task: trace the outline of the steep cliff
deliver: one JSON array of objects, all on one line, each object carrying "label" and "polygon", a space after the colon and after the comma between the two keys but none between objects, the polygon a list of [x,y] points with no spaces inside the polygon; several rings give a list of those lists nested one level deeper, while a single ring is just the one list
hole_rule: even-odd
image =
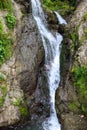
[{"label": "steep cliff", "polygon": [[87,128],[86,119],[87,121],[87,105],[86,100],[87,82],[86,84],[87,76],[87,53],[86,55],[87,50],[87,46],[86,41],[87,41],[86,34],[86,30],[87,26],[86,22],[87,7],[86,0],[83,0],[77,7],[68,24],[66,28],[65,26],[65,31],[63,31],[64,39],[62,47],[61,58],[61,81],[59,89],[57,92],[56,99],[57,113],[59,114],[63,128],[61,129],[66,130],[86,130]]},{"label": "steep cliff", "polygon": [[[0,57],[0,66],[1,64],[0,71],[0,127],[5,126],[27,122],[25,121],[31,119],[31,120],[43,118],[49,116],[49,98],[47,86],[47,81],[45,73],[46,66],[43,66],[44,60],[44,49],[42,43],[41,37],[39,33],[34,19],[31,12],[31,7],[30,0],[14,0],[13,3],[13,9],[12,16],[15,16],[16,20],[17,20],[13,30],[9,28],[6,24],[4,17],[9,11],[5,11],[1,6],[0,14],[2,23],[4,24],[4,34],[10,31],[9,36],[12,43],[12,44],[9,48],[11,49],[6,52],[6,54],[2,53],[3,47],[1,51],[0,49],[0,53],[4,58]],[[87,80],[87,21],[87,0],[80,1],[78,0],[73,3],[68,1],[64,4],[65,3],[56,1],[53,5],[51,0],[51,3],[47,4],[47,1],[42,0],[43,6],[44,6],[45,16],[48,22],[48,26],[54,35],[57,30],[63,35],[64,39],[62,44],[61,55],[61,80],[59,88],[56,93],[56,108],[58,116],[62,125],[62,130],[87,130],[87,124],[86,122],[87,118],[87,101],[86,103],[87,95],[86,97],[87,91],[87,83],[83,85]],[[66,25],[58,25],[55,13],[53,12],[56,8],[67,20],[68,24]],[[0,47],[2,47],[1,41],[3,41],[0,36]],[[0,34],[1,36],[2,27],[0,27]],[[12,37],[14,40],[11,39]],[[11,52],[11,54],[8,53]]]},{"label": "steep cliff", "polygon": [[[44,51],[43,47],[41,43],[42,42],[36,26],[35,21],[34,21],[29,7],[29,3],[28,3],[24,1],[15,1],[17,2],[13,2],[14,14],[17,20],[17,23],[15,28],[13,31],[13,37],[15,41],[13,45],[13,51],[11,56],[9,57],[10,59],[4,62],[0,68],[0,126],[5,126],[13,124],[21,120],[29,118],[29,112],[28,107],[31,96],[34,92],[36,88],[37,81],[39,69],[39,67],[43,60],[44,55]],[[28,13],[27,15],[27,11],[30,11],[29,15]]]}]

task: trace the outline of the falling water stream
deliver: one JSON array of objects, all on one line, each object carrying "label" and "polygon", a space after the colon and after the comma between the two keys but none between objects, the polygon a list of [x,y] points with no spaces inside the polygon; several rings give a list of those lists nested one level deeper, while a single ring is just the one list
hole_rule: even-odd
[{"label": "falling water stream", "polygon": [[[45,52],[45,66],[48,68],[46,73],[47,73],[48,82],[48,86],[50,91],[50,117],[46,118],[44,122],[42,123],[42,127],[44,127],[40,129],[35,126],[23,128],[23,129],[21,127],[21,130],[42,130],[42,129],[47,130],[61,130],[61,126],[58,120],[55,108],[55,92],[59,85],[60,79],[60,46],[63,39],[61,35],[60,34],[56,32],[55,36],[50,32],[47,26],[47,24],[42,7],[41,8],[41,4],[39,0],[31,0],[32,6],[32,13],[35,20],[36,21],[39,32],[40,32],[43,43],[44,48]],[[67,24],[65,20],[56,12],[55,13],[61,25],[62,24]],[[19,130],[18,128],[17,130]]]},{"label": "falling water stream", "polygon": [[[44,18],[44,13],[42,9],[41,4],[39,0],[32,0],[32,10],[33,16],[36,22],[40,33],[42,38],[43,44],[45,51],[45,65],[49,67],[49,71],[47,71],[48,81],[50,93],[50,117],[46,119],[43,123],[43,126],[44,130],[60,130],[61,128],[61,126],[59,122],[58,121],[55,109],[55,92],[59,85],[60,79],[60,59],[59,61],[60,57],[60,45],[62,40],[63,40],[62,36],[58,33],[57,32],[55,36],[48,30],[45,17]],[[66,24],[66,22],[56,11],[55,13],[61,25],[62,23]]]}]

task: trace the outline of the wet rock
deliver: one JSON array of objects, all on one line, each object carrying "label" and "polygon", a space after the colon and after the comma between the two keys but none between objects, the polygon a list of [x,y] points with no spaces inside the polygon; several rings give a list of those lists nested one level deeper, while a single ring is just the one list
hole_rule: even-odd
[{"label": "wet rock", "polygon": [[56,98],[56,108],[58,116],[60,119],[62,126],[62,130],[86,130],[87,128],[86,120],[86,116],[80,116],[83,115],[81,108],[81,104],[79,102],[78,97],[78,93],[75,86],[73,79],[72,71],[72,67],[73,65],[82,66],[87,65],[87,52],[86,54],[87,48],[87,41],[86,32],[85,28],[87,28],[87,22],[86,18],[84,21],[84,17],[87,11],[87,2],[86,0],[82,0],[77,7],[77,8],[69,23],[65,29],[65,32],[61,31],[63,33],[64,39],[62,47],[61,60],[61,79],[60,86],[57,91]]},{"label": "wet rock", "polygon": [[[49,99],[50,101],[49,89],[48,85],[47,76],[46,72],[44,70],[40,70],[38,78],[37,87],[32,99],[29,108],[30,106],[30,110],[31,116],[33,119],[39,119],[37,120],[42,119],[48,117],[50,114],[50,108]],[[37,115],[36,116],[36,117],[33,116]]]},{"label": "wet rock", "polygon": [[15,62],[17,77],[20,87],[24,90],[25,94],[29,93],[31,95],[36,88],[37,79],[38,75],[39,67],[43,59],[44,54],[43,45],[40,43],[42,42],[34,21],[32,15],[28,15],[30,16],[25,19],[25,26],[23,30],[22,37],[15,50],[16,64]]},{"label": "wet rock", "polygon": [[58,21],[56,16],[54,12],[50,11],[44,9],[46,18],[48,23],[49,28],[53,30],[57,30],[58,32]]},{"label": "wet rock", "polygon": [[13,0],[18,3],[22,6],[22,12],[27,13],[31,12],[31,5],[30,0]]},{"label": "wet rock", "polygon": [[[2,82],[7,86],[7,92],[4,98],[3,106],[1,107],[0,114],[0,126],[5,126],[14,124],[17,122],[21,121],[21,118],[20,103],[22,108],[22,104],[27,107],[29,104],[29,100],[30,102],[31,98],[29,98],[35,91],[37,87],[37,83],[39,68],[43,61],[44,57],[44,51],[41,38],[37,28],[34,20],[32,14],[29,14],[29,15],[22,19],[22,27],[20,30],[20,37],[19,35],[17,40],[16,38],[16,43],[13,55],[10,60],[6,63],[4,63],[0,69],[0,73],[1,73],[5,74],[7,78],[6,81]],[[26,119],[26,118],[27,117],[23,118]],[[26,103],[25,101],[26,99]]]}]

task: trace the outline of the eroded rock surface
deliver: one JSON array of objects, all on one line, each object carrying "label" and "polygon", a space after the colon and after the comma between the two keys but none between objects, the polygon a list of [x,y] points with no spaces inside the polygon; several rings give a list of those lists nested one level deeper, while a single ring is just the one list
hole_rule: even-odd
[{"label": "eroded rock surface", "polygon": [[[77,66],[82,66],[87,65],[87,40],[86,35],[87,21],[86,17],[87,9],[87,1],[85,0],[84,0],[78,5],[76,10],[65,30],[67,31],[63,32],[64,38],[65,38],[63,44],[61,58],[61,81],[60,86],[57,92],[56,97],[56,102],[57,112],[59,116],[63,127],[61,128],[64,130],[85,130],[87,129],[87,125],[86,123],[87,117],[81,112],[80,103],[78,100],[78,93],[76,89],[74,82],[73,84],[72,71],[72,66],[76,65]],[[76,103],[76,107],[72,105]]]},{"label": "eroded rock surface", "polygon": [[[0,126],[5,126],[13,124],[21,120],[21,114],[22,114],[20,110],[20,102],[23,106],[28,106],[27,100],[30,101],[30,96],[34,93],[37,86],[37,81],[40,64],[42,63],[44,55],[44,50],[42,44],[41,38],[39,33],[38,32],[38,28],[37,30],[36,24],[31,13],[30,14],[23,18],[21,18],[22,22],[21,27],[19,34],[18,35],[18,30],[16,31],[18,40],[17,38],[16,40],[15,47],[13,55],[7,63],[4,63],[0,69],[0,73],[4,74],[6,77],[5,82],[4,80],[1,84],[6,86],[6,91],[3,98],[5,99],[0,107]],[[0,91],[3,97],[3,91]],[[26,99],[26,104],[25,101],[25,97]]]}]

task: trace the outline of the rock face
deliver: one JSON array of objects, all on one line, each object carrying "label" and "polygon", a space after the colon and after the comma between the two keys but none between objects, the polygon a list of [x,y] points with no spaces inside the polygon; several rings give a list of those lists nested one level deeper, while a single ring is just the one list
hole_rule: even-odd
[{"label": "rock face", "polygon": [[[62,130],[85,130],[87,129],[86,118],[80,110],[80,104],[78,100],[78,95],[75,87],[73,83],[72,72],[72,66],[75,65],[79,66],[78,65],[82,66],[87,65],[87,40],[86,35],[87,21],[86,17],[87,7],[87,1],[85,0],[83,0],[78,6],[65,30],[66,30],[63,34],[65,39],[64,39],[62,48],[61,59],[61,81],[60,86],[57,92],[56,97],[56,104],[57,112],[60,118],[61,123],[63,127],[62,126]],[[73,102],[77,104],[75,105],[78,107],[73,106]]]},{"label": "rock face", "polygon": [[[22,15],[21,17],[17,16],[18,20],[18,25],[19,23],[18,29],[15,30],[15,34],[17,39],[15,41],[15,48],[12,56],[8,62],[3,64],[1,68],[0,69],[0,76],[3,81],[3,82],[0,81],[1,88],[0,91],[0,127],[14,124],[19,121],[21,121],[22,117],[24,118],[20,110],[25,110],[22,108],[26,107],[30,114],[29,115],[31,119],[32,120],[37,119],[35,120],[39,120],[49,116],[49,97],[48,92],[49,92],[47,79],[45,71],[46,67],[47,66],[43,66],[44,60],[44,50],[40,34],[39,33],[35,22],[31,13],[30,1],[26,0],[26,2],[23,0],[14,0],[22,6],[24,6],[25,7],[27,12],[26,16],[22,18]],[[80,65],[87,65],[87,36],[86,38],[87,32],[86,28],[87,26],[87,14],[86,16],[87,8],[87,1],[83,0],[78,6],[67,27],[63,27],[63,24],[60,28],[59,32],[63,33],[65,39],[64,40],[62,48],[61,59],[61,81],[60,86],[56,94],[56,107],[57,113],[60,118],[60,121],[62,125],[62,130],[87,130],[86,118],[83,114],[79,113],[79,111],[78,107],[80,107],[80,103],[78,102],[78,98],[76,90],[73,86],[72,81],[71,69],[73,64],[77,61],[73,59],[78,55],[77,59]],[[57,20],[55,19],[55,15],[54,13],[49,11],[50,12],[46,12],[46,17],[48,21],[49,26],[52,32],[56,33],[53,31],[58,29]],[[73,103],[71,102],[76,102],[76,108],[73,112],[70,108],[70,103]],[[75,31],[77,31],[77,35],[73,35],[76,37],[78,35],[78,38],[76,42],[74,38],[70,35]],[[73,42],[77,43],[78,40],[82,44],[78,48],[77,44],[73,47]],[[19,12],[19,8],[16,8],[18,12]],[[19,14],[20,16],[20,13],[15,13],[16,15]],[[67,33],[70,31],[71,34]],[[79,0],[76,1],[79,2]],[[78,31],[77,29],[78,26]]]},{"label": "rock face", "polygon": [[36,88],[37,76],[39,69],[41,63],[43,59],[44,53],[43,47],[41,43],[41,39],[33,19],[32,16],[33,15],[29,15],[26,19],[25,17],[25,27],[23,29],[22,37],[20,41],[16,47],[15,52],[16,62],[15,64],[16,68],[17,78],[19,82],[21,88],[22,88],[26,95],[27,95],[28,92],[30,96],[31,95],[35,89]]},{"label": "rock face", "polygon": [[[3,126],[5,126],[13,124],[21,120],[20,118],[22,113],[21,114],[20,107],[20,103],[24,106],[28,106],[27,100],[29,101],[31,100],[29,100],[31,96],[35,91],[37,86],[37,82],[39,69],[44,58],[44,51],[40,35],[36,26],[36,24],[33,18],[31,12],[30,14],[23,18],[22,21],[22,27],[19,31],[21,31],[18,35],[18,39],[16,39],[16,44],[13,55],[10,60],[6,63],[4,63],[0,69],[0,73],[6,77],[5,81],[3,81],[3,85],[6,85],[6,91],[4,95],[4,101],[2,105],[2,107],[0,107],[0,127]],[[0,94],[3,94],[3,87],[1,92],[0,90]],[[26,99],[26,105],[25,102],[25,97]],[[18,31],[18,29],[17,31],[16,34]]]}]

